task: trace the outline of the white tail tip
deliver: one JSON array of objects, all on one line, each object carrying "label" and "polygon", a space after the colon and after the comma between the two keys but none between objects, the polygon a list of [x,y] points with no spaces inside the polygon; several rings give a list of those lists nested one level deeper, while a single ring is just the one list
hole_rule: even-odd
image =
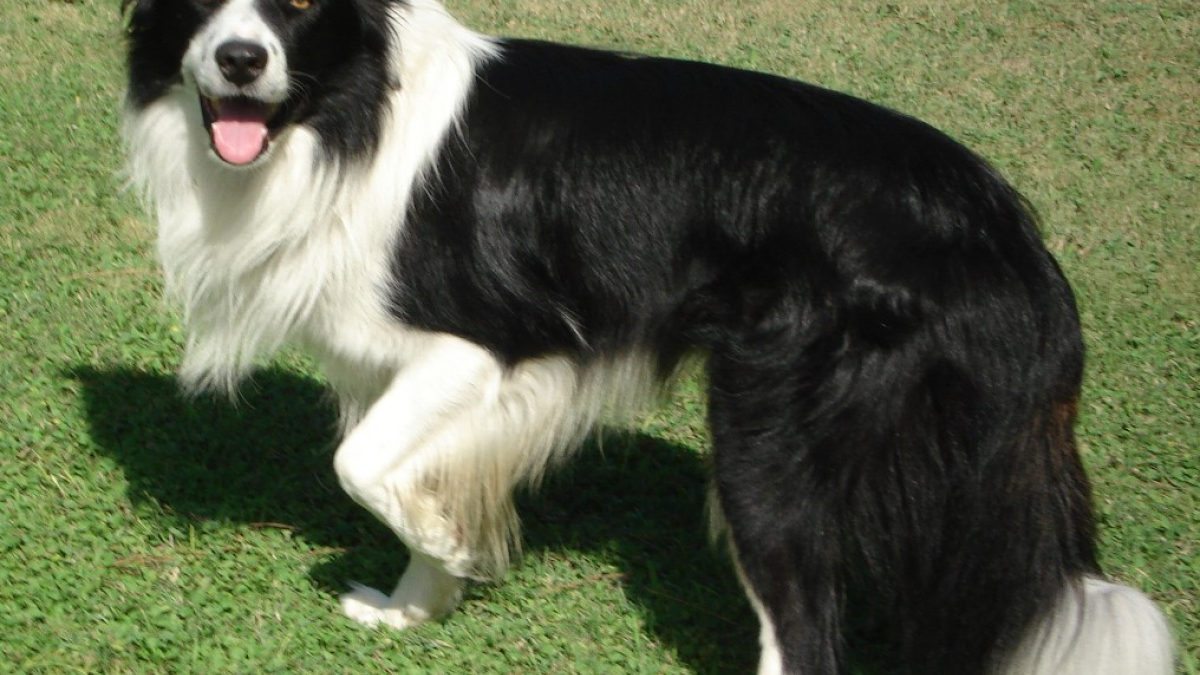
[{"label": "white tail tip", "polygon": [[1166,619],[1150,599],[1135,589],[1086,576],[1079,584],[1068,591],[1056,609],[1028,638],[999,671],[999,675],[1171,675],[1173,668],[1172,640]]}]

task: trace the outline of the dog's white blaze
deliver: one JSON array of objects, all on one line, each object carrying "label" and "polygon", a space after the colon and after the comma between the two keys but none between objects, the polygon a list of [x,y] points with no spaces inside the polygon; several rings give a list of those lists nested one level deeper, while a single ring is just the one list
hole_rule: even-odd
[{"label": "dog's white blaze", "polygon": [[[184,77],[192,82],[204,96],[215,98],[242,95],[273,103],[281,102],[286,98],[290,82],[288,77],[286,56],[281,42],[257,11],[256,0],[230,0],[215,13],[191,42],[184,56],[182,70]],[[218,47],[232,40],[239,40],[257,44],[265,48],[268,54],[267,66],[262,75],[243,88],[226,80],[222,74],[216,56]]]}]

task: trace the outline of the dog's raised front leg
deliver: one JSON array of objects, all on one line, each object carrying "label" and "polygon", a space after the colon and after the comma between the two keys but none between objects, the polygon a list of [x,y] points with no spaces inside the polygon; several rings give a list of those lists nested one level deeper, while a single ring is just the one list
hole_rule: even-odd
[{"label": "dog's raised front leg", "polygon": [[456,424],[470,423],[472,411],[489,404],[502,378],[502,367],[487,351],[454,337],[436,337],[416,361],[403,368],[340,445],[335,456],[335,468],[342,486],[350,496],[384,522],[405,542],[412,554],[409,566],[391,595],[360,585],[340,598],[345,615],[369,626],[382,623],[401,629],[449,613],[457,603],[466,576],[471,574],[473,559],[470,541],[465,540],[463,528],[443,509],[439,491],[473,489],[472,485],[446,485],[441,467],[459,450],[438,439],[457,435],[445,432]]}]

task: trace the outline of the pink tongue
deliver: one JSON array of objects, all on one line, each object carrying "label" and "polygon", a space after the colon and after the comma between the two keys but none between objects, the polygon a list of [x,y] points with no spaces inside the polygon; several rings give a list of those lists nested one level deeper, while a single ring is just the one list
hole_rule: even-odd
[{"label": "pink tongue", "polygon": [[239,165],[251,162],[259,156],[265,148],[268,132],[266,124],[266,111],[264,107],[251,102],[235,99],[226,99],[216,104],[215,118],[211,125],[213,145],[219,156],[228,163]]}]

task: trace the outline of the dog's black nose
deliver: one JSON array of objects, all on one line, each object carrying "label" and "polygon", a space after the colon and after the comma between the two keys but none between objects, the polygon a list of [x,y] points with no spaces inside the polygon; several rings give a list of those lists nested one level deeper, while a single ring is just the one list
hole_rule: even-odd
[{"label": "dog's black nose", "polygon": [[252,42],[236,40],[227,42],[219,46],[216,52],[217,63],[226,80],[238,86],[243,86],[252,82],[258,78],[266,67],[268,60],[268,52],[263,46]]}]

